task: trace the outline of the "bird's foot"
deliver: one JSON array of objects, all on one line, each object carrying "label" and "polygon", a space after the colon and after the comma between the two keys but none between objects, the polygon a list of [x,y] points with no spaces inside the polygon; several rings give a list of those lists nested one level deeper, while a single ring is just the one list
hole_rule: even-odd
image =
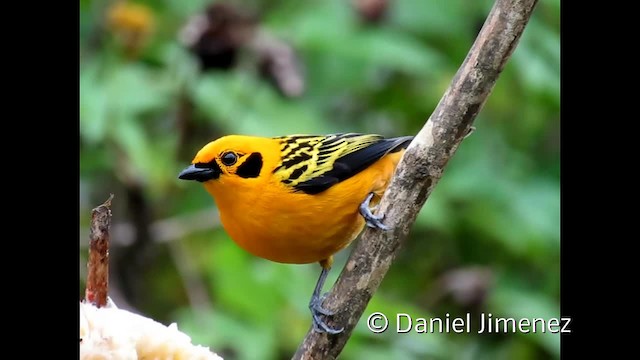
[{"label": "bird's foot", "polygon": [[372,213],[370,209],[370,202],[375,193],[369,193],[366,199],[361,203],[360,208],[360,214],[364,217],[367,226],[371,228],[375,228],[383,230],[389,230],[389,228],[381,222],[384,216],[383,215],[377,216]]},{"label": "bird's foot", "polygon": [[337,334],[342,332],[344,328],[335,329],[326,324],[324,320],[321,317],[321,315],[328,316],[333,316],[334,312],[326,309],[322,307],[322,303],[327,295],[326,293],[320,297],[314,295],[311,300],[309,304],[309,308],[312,314],[313,324],[313,328],[315,332],[321,333],[325,332],[331,334]]}]

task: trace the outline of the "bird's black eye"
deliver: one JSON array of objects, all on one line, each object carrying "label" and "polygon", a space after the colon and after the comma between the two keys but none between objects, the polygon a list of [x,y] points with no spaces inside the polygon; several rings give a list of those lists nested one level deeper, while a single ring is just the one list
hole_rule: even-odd
[{"label": "bird's black eye", "polygon": [[237,162],[237,156],[235,153],[231,152],[226,152],[221,156],[221,160],[224,165],[229,166],[230,166],[234,164]]}]

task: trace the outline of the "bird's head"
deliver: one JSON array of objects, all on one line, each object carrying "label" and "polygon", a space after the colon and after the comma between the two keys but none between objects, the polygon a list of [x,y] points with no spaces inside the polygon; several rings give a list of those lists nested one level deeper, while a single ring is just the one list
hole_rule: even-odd
[{"label": "bird's head", "polygon": [[270,139],[255,137],[235,135],[230,135],[218,139],[207,144],[198,152],[193,160],[191,165],[184,169],[179,175],[179,179],[188,180],[195,180],[201,182],[205,182],[225,179],[230,180],[234,179],[237,180],[258,178],[263,170],[265,158],[270,158],[264,154],[270,151],[272,146],[273,141],[269,142]]}]

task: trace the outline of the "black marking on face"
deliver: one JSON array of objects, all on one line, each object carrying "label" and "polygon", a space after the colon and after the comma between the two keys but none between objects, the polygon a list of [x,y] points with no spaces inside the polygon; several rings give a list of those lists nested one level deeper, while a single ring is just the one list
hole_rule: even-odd
[{"label": "black marking on face", "polygon": [[258,177],[261,171],[263,164],[262,156],[259,152],[254,152],[238,167],[235,174],[243,178],[254,178]]}]

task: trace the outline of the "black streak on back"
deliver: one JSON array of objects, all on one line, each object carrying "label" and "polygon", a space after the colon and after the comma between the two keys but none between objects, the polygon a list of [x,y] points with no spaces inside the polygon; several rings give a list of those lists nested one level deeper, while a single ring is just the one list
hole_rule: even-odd
[{"label": "black streak on back", "polygon": [[383,139],[367,147],[337,159],[331,170],[316,178],[298,184],[293,188],[311,195],[319,193],[326,190],[332,186],[355,175],[377,161],[386,154],[396,152],[407,147],[413,138],[412,136],[406,136],[397,138]]}]

